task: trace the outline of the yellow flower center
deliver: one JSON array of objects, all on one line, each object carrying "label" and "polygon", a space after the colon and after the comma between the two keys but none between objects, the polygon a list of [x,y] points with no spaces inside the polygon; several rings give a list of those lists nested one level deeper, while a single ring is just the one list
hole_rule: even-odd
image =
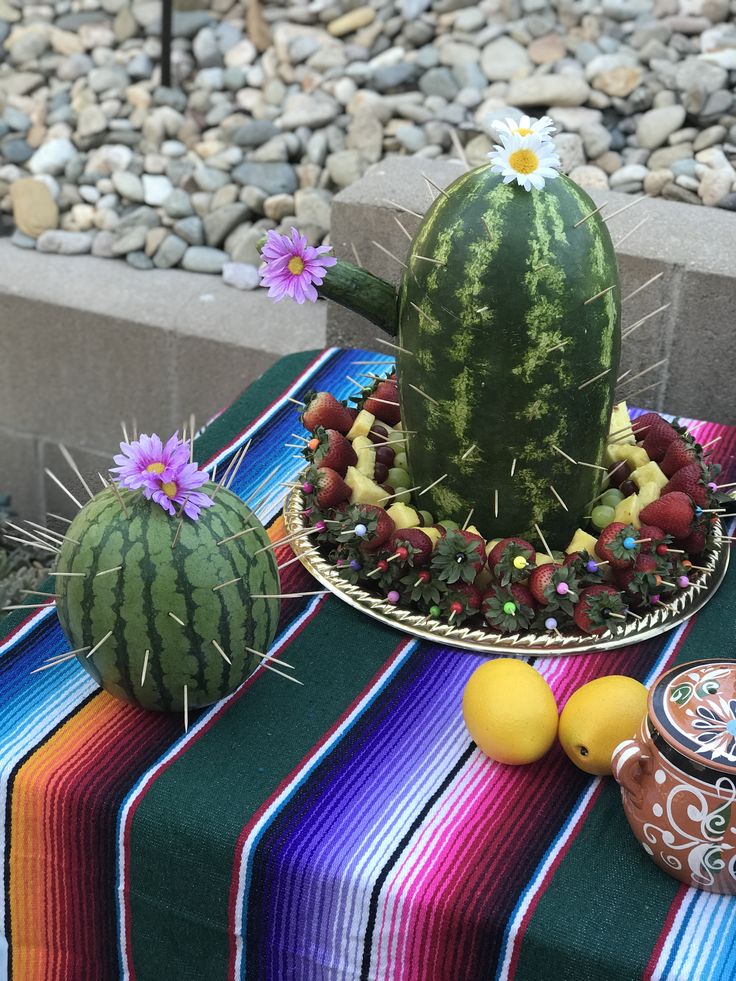
[{"label": "yellow flower center", "polygon": [[178,488],[175,482],[171,481],[170,482],[166,482],[161,485],[161,488],[168,498],[172,499],[176,496]]},{"label": "yellow flower center", "polygon": [[297,275],[301,274],[305,266],[303,259],[299,256],[293,256],[290,260],[287,267],[290,273]]},{"label": "yellow flower center", "polygon": [[532,150],[526,149],[520,149],[509,155],[509,165],[517,172],[523,174],[528,174],[532,173],[537,169],[539,162],[538,156]]},{"label": "yellow flower center", "polygon": [[518,127],[513,131],[518,135],[523,137],[526,136],[533,135],[533,130],[529,128],[522,127]]},{"label": "yellow flower center", "polygon": [[156,462],[148,465],[146,469],[147,471],[152,473],[159,474],[163,472],[165,468],[164,464],[161,462]]}]

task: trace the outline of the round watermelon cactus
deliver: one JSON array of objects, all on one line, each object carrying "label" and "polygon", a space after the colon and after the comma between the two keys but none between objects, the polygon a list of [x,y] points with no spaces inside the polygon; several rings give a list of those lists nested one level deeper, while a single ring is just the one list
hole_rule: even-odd
[{"label": "round watermelon cactus", "polygon": [[265,654],[273,641],[279,618],[279,574],[267,534],[257,517],[230,490],[205,482],[206,475],[187,460],[187,465],[146,464],[138,487],[129,489],[135,478],[125,477],[100,492],[81,509],[69,528],[57,564],[57,610],[62,627],[83,668],[111,695],[147,709],[177,711],[209,705],[234,691],[260,662],[253,650]]}]

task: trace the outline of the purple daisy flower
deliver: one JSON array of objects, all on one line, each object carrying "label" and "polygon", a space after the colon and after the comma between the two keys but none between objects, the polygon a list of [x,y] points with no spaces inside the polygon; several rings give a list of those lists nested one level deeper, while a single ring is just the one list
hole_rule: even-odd
[{"label": "purple daisy flower", "polygon": [[121,487],[133,490],[141,489],[148,500],[152,500],[173,516],[176,512],[175,504],[182,506],[183,513],[194,520],[198,518],[201,510],[212,505],[212,499],[206,494],[198,490],[208,479],[207,472],[198,469],[197,463],[189,463],[190,443],[180,440],[176,433],[164,445],[159,436],[142,434],[139,439],[129,443],[121,442],[120,447],[122,452],[113,458],[118,466],[111,469]]},{"label": "purple daisy flower", "polygon": [[181,441],[175,433],[164,445],[158,435],[141,434],[140,438],[129,443],[120,442],[121,453],[114,457],[114,461],[118,466],[110,469],[122,487],[134,490],[148,486],[152,488],[160,481],[168,481],[183,466],[189,462],[189,444]]},{"label": "purple daisy flower", "polygon": [[335,264],[337,260],[333,257],[324,254],[331,250],[331,246],[312,247],[307,244],[307,239],[292,226],[291,237],[279,234],[273,230],[269,230],[266,242],[261,252],[266,264],[260,268],[261,285],[269,288],[268,296],[277,301],[289,296],[301,304],[308,300],[314,303],[318,297],[316,287],[322,284],[326,272],[326,268]]},{"label": "purple daisy flower", "polygon": [[188,463],[175,472],[168,481],[158,481],[156,487],[152,489],[144,487],[145,495],[159,505],[171,515],[176,513],[175,505],[180,505],[184,514],[194,520],[198,520],[201,510],[212,506],[213,500],[205,493],[198,491],[197,488],[202,486],[208,479],[206,472],[199,470],[196,463]]}]

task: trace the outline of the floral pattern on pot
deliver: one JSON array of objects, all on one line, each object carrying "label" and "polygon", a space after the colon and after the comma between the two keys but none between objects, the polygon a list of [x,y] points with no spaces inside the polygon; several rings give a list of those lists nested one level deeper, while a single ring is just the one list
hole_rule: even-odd
[{"label": "floral pattern on pot", "polygon": [[650,712],[653,724],[667,742],[690,759],[715,764],[718,769],[736,774],[736,666],[727,662],[706,661],[677,666],[665,674],[655,685],[650,696]]},{"label": "floral pattern on pot", "polygon": [[634,834],[645,851],[662,870],[690,886],[716,893],[736,895],[736,662],[702,661],[672,667],[655,682],[649,694],[648,713],[637,736],[618,745],[612,758],[612,773],[621,786],[624,811]]}]

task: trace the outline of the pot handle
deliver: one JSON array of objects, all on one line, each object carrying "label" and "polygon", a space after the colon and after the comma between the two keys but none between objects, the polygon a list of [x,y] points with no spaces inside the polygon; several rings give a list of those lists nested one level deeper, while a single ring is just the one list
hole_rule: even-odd
[{"label": "pot handle", "polygon": [[618,745],[612,754],[612,772],[615,780],[621,785],[623,793],[628,795],[631,803],[635,808],[640,808],[643,803],[643,793],[641,785],[641,777],[651,769],[651,756],[646,745],[641,736],[637,736],[633,739],[626,740]]}]

